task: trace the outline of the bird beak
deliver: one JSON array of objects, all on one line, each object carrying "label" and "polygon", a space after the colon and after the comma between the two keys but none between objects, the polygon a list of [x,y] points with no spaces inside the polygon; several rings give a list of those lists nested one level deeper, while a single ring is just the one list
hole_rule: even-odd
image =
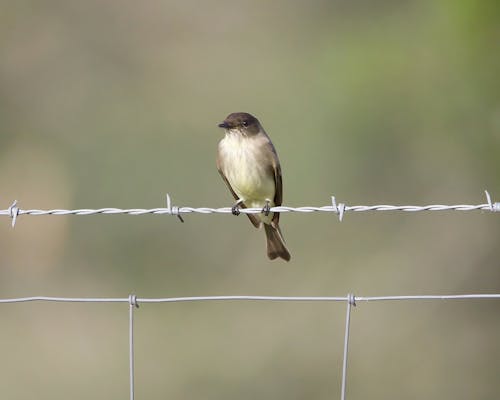
[{"label": "bird beak", "polygon": [[230,127],[229,126],[226,122],[221,122],[223,123],[218,124],[218,127],[226,129]]}]

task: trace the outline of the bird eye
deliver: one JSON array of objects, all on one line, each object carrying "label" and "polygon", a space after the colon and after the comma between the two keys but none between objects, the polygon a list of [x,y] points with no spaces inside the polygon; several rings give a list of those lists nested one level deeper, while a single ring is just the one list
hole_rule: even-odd
[{"label": "bird eye", "polygon": [[244,126],[248,126],[248,122],[247,121],[243,121],[242,124]]}]

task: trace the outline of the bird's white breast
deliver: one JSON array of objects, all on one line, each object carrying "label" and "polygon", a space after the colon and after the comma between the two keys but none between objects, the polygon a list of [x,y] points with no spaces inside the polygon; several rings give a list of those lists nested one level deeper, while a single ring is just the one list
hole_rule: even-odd
[{"label": "bird's white breast", "polygon": [[272,207],[275,193],[275,184],[274,177],[270,171],[270,154],[266,153],[270,151],[268,139],[265,135],[245,136],[238,132],[234,133],[228,132],[224,138],[219,142],[219,156],[223,160],[222,167],[223,172],[233,189],[240,199],[244,199],[245,203],[248,207],[260,207],[264,205],[266,199],[271,200]]}]

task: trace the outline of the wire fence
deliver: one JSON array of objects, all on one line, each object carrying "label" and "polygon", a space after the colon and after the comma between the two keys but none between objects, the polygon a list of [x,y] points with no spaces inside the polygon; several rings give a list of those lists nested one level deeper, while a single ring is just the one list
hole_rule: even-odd
[{"label": "wire fence", "polygon": [[[367,212],[374,211],[379,212],[398,211],[409,212],[432,211],[475,211],[480,210],[494,212],[500,212],[500,202],[493,202],[488,191],[485,192],[487,203],[472,205],[464,204],[450,205],[436,204],[420,206],[412,205],[362,205],[350,206],[343,203],[337,203],[335,196],[331,196],[331,204],[323,206],[311,206],[293,207],[283,206],[271,207],[268,211],[281,213],[294,212],[310,213],[313,212],[328,212],[337,214],[341,222],[346,212]],[[25,210],[21,209],[17,206],[17,200],[15,200],[9,208],[0,210],[0,215],[7,216],[12,219],[12,227],[14,227],[19,216],[24,215],[76,215],[83,216],[105,214],[115,214],[138,215],[150,214],[159,215],[167,214],[176,216],[183,222],[182,214],[200,213],[203,214],[230,214],[233,212],[231,207],[214,208],[202,207],[181,207],[172,205],[171,197],[168,193],[166,196],[166,203],[167,207],[163,208],[144,209],[140,208],[134,209],[107,208],[93,209],[52,209],[48,210],[32,209]],[[244,214],[254,214],[263,212],[262,208],[243,208],[238,211]]]},{"label": "wire fence", "polygon": [[[295,296],[248,296],[244,295],[222,296],[175,297],[165,298],[141,298],[132,294],[124,298],[78,298],[38,296],[0,299],[0,304],[32,302],[101,303],[129,303],[129,365],[130,399],[134,400],[135,387],[134,354],[134,311],[140,304],[155,303],[166,303],[224,301],[255,301],[278,302],[346,302],[347,307],[346,311],[341,386],[341,400],[345,400],[347,388],[348,356],[352,308],[361,302],[401,301],[469,300],[473,299],[490,300],[500,300],[500,294],[423,295],[383,296],[355,296],[351,294],[339,297]],[[463,204],[453,205],[436,204],[422,206],[408,205],[366,205],[350,206],[336,201],[335,197],[331,197],[331,204],[317,207],[312,206],[298,207],[272,207],[269,211],[282,213],[291,212],[329,212],[337,214],[341,222],[346,212],[393,211],[413,212],[428,211],[480,211],[500,212],[500,202],[493,202],[489,193],[485,191],[487,203],[472,205]],[[183,223],[182,215],[194,213],[209,214],[228,214],[233,213],[231,207],[216,208],[206,208],[181,207],[172,205],[171,197],[167,194],[165,208],[142,209],[126,209],[112,208],[90,209],[52,209],[48,210],[32,209],[25,210],[18,207],[16,201],[8,208],[0,211],[0,215],[7,216],[12,219],[12,227],[16,225],[17,218],[22,215],[86,215],[119,214],[133,215],[156,214],[164,214],[177,216]],[[262,213],[261,208],[240,209],[241,214]]]},{"label": "wire fence", "polygon": [[134,335],[134,314],[140,304],[155,303],[205,302],[210,301],[248,301],[285,302],[345,302],[347,306],[346,310],[343,355],[341,385],[341,400],[345,400],[347,389],[348,355],[350,334],[350,325],[352,310],[358,303],[367,302],[406,301],[469,300],[500,300],[500,293],[496,294],[470,294],[448,295],[414,295],[392,296],[356,296],[352,293],[345,296],[332,297],[326,296],[247,296],[242,295],[228,296],[207,296],[185,297],[155,298],[140,298],[133,294],[123,298],[74,298],[38,296],[0,299],[0,304],[7,304],[29,302],[102,303],[127,303],[129,307],[129,324],[128,328],[129,342],[128,354],[129,366],[129,390],[130,400],[135,400]]}]

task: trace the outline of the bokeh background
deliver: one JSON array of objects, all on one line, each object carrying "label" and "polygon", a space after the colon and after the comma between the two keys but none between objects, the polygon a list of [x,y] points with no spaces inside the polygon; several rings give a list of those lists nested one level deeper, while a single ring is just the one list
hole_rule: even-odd
[{"label": "bokeh background", "polygon": [[[496,0],[352,1],[22,1],[1,1],[0,28],[0,208],[5,209],[17,198],[20,208],[152,208],[165,206],[165,194],[170,192],[176,205],[222,207],[233,202],[215,168],[215,148],[223,133],[216,126],[229,112],[248,111],[259,117],[278,149],[284,173],[285,205],[328,205],[331,195],[348,204],[484,204],[484,188],[500,200],[500,99],[499,4]],[[83,297],[126,297],[131,292],[143,297],[246,294],[261,295],[363,295],[500,293],[500,218],[495,214],[480,212],[347,214],[342,224],[334,214],[283,214],[282,228],[293,257],[290,263],[266,260],[263,231],[255,231],[244,216],[188,214],[183,225],[171,216],[70,216],[20,217],[14,230],[6,216],[0,222],[0,297],[39,295]],[[141,306],[136,314],[136,398],[217,399],[327,399],[339,397],[345,303],[184,303]],[[500,392],[500,303],[496,301],[465,301],[461,302],[363,303],[353,310],[348,386],[349,398],[493,399]],[[27,304],[0,306],[0,397],[7,399],[122,399],[128,397],[127,304]]]}]

